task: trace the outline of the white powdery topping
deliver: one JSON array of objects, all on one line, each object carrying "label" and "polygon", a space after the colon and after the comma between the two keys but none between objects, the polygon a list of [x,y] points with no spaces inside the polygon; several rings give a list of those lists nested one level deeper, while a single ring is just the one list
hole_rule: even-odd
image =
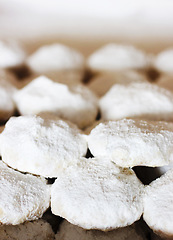
[{"label": "white powdery topping", "polygon": [[26,223],[13,226],[15,225],[4,225],[0,226],[0,233],[1,239],[6,240],[30,240],[54,240],[55,235],[49,223],[41,219],[39,220],[38,220],[30,222],[24,222]]},{"label": "white powdery topping", "polygon": [[163,72],[172,73],[173,73],[173,48],[169,49],[168,49],[160,53],[155,57],[154,66],[159,70]]},{"label": "white powdery topping", "polygon": [[0,81],[0,120],[2,121],[6,120],[13,115],[14,112],[16,108],[13,99],[13,93],[17,91],[10,83],[6,81],[6,79],[1,78]]},{"label": "white powdery topping", "polygon": [[112,73],[107,73],[99,75],[90,80],[88,85],[87,86],[100,97],[104,95],[114,84],[128,84],[132,82],[146,82],[147,80],[147,79],[144,75],[132,70],[126,70],[128,71],[123,71]]},{"label": "white powdery topping", "polygon": [[25,175],[14,170],[8,167],[0,160],[0,222],[4,224],[12,224],[14,225],[22,223],[25,221],[35,220],[42,217],[43,213],[48,209],[50,202],[50,186],[46,185],[46,181],[31,175]]},{"label": "white powdery topping", "polygon": [[148,58],[145,53],[138,49],[132,46],[128,45],[113,44],[109,44],[104,46],[92,54],[88,59],[87,64],[89,68],[93,71],[114,71],[126,69],[135,69],[144,68],[148,66]]},{"label": "white powdery topping", "polygon": [[78,160],[79,157],[85,156],[87,149],[87,143],[84,136],[80,132],[78,128],[74,125],[58,119],[52,119],[44,118],[33,116],[22,116],[20,117],[15,117],[11,118],[7,123],[3,132],[0,136],[0,151],[2,156],[2,160],[6,163],[13,168],[18,170],[48,177],[57,177],[62,168],[66,167],[71,164],[75,164]]},{"label": "white powdery topping", "polygon": [[146,189],[146,193],[144,199],[144,213],[143,217],[146,222],[151,229],[155,232],[156,232],[162,236],[167,237],[173,237],[173,170],[169,170],[168,172],[158,179],[152,182]]},{"label": "white powdery topping", "polygon": [[93,123],[96,117],[98,110],[98,104],[96,96],[88,89],[82,85],[74,85],[68,86],[64,84],[56,83],[49,79],[43,76],[42,76],[35,79],[29,84],[25,87],[17,92],[14,96],[15,101],[18,109],[22,115],[32,115],[47,111],[56,113],[60,117],[64,118],[76,124],[81,128],[87,127],[89,125]]},{"label": "white powdery topping", "polygon": [[153,84],[147,83],[131,83],[126,85],[120,84],[116,84],[101,98],[99,103],[101,111],[101,115],[104,120],[115,120],[125,118],[135,118],[135,117],[143,119],[152,120],[163,120],[168,121],[173,120],[173,94],[167,90],[159,87]]},{"label": "white powdery topping", "polygon": [[24,62],[25,56],[25,52],[21,49],[19,45],[13,42],[6,42],[0,41],[0,67],[2,68],[15,67],[20,65]]},{"label": "white powdery topping", "polygon": [[101,123],[93,129],[88,137],[88,145],[91,152],[95,157],[103,157],[107,156],[110,160],[123,167],[131,167],[141,165],[154,167],[167,165],[173,161],[173,123],[161,122],[149,122],[136,120],[126,119],[116,121],[112,121],[105,123]]},{"label": "white powdery topping", "polygon": [[51,44],[53,45],[48,45],[41,47],[26,60],[28,61],[26,61],[28,65],[34,72],[43,74],[44,73],[53,71],[72,70],[82,70],[83,72],[84,66],[84,58],[81,53],[73,49],[61,44]]},{"label": "white powdery topping", "polygon": [[121,228],[107,232],[100,231],[96,230],[91,230],[89,231],[81,228],[77,226],[73,225],[68,222],[64,220],[62,224],[60,225],[60,229],[56,235],[55,234],[55,239],[58,240],[84,240],[130,240],[134,239],[139,240],[145,240],[147,239],[143,233],[138,230],[134,229],[138,226],[135,226],[135,224],[132,225],[127,227]]},{"label": "white powdery topping", "polygon": [[73,224],[74,224],[86,229],[92,229],[109,230],[130,225],[134,222],[139,219],[143,211],[142,197],[143,191],[143,185],[137,178],[133,170],[127,169],[123,169],[118,167],[107,159],[98,159],[94,158],[88,159],[81,158],[81,161],[74,167],[66,169],[60,175],[52,186],[51,193],[51,209],[53,214],[61,216]]}]

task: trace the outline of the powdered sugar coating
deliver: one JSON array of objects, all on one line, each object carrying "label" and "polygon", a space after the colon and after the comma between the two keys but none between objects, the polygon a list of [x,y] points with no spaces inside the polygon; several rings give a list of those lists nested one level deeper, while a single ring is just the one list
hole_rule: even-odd
[{"label": "powdered sugar coating", "polygon": [[77,166],[66,169],[62,173],[52,186],[51,193],[51,209],[54,215],[58,215],[66,219],[73,224],[74,224],[86,229],[92,229],[109,230],[129,225],[139,219],[143,210],[142,197],[143,189],[143,185],[137,178],[133,170],[127,169],[123,169],[118,167],[107,159],[95,159],[97,158],[85,159],[83,157]]},{"label": "powdered sugar coating", "polygon": [[24,62],[25,56],[25,52],[23,50],[17,43],[13,42],[6,42],[0,41],[0,67],[3,68],[15,67],[20,65]]},{"label": "powdered sugar coating", "polygon": [[64,84],[56,83],[49,79],[43,76],[37,78],[25,87],[17,92],[14,97],[14,99],[19,110],[22,115],[35,114],[45,111],[54,112],[60,117],[64,118],[76,124],[81,128],[86,127],[94,122],[98,111],[98,104],[96,96],[88,89],[82,85],[74,85],[68,86]]},{"label": "powdered sugar coating", "polygon": [[158,179],[157,179],[150,184],[146,189],[146,191],[144,199],[144,212],[143,217],[146,222],[153,231],[164,237],[170,238],[173,237],[173,206],[172,202],[173,196],[173,170],[169,170],[168,172]]},{"label": "powdered sugar coating", "polygon": [[173,71],[173,48],[169,48],[171,49],[167,49],[159,53],[155,58],[154,65],[159,71],[169,73],[171,73],[172,75]]},{"label": "powdered sugar coating", "polygon": [[0,233],[1,239],[6,240],[32,240],[54,240],[54,237],[55,235],[49,223],[45,222],[45,221],[40,219],[32,222],[26,222],[23,224],[15,225],[17,226],[11,225],[6,225],[0,226]]},{"label": "powdered sugar coating", "polygon": [[146,54],[142,51],[130,45],[113,44],[112,42],[112,44],[108,44],[99,49],[89,56],[87,63],[89,69],[95,72],[124,70],[125,69],[138,69],[145,68],[148,66],[148,62],[149,60]]},{"label": "powdered sugar coating", "polygon": [[80,132],[78,128],[74,125],[66,122],[59,119],[52,119],[44,118],[33,116],[23,116],[19,117],[15,117],[11,118],[7,123],[3,132],[0,136],[0,151],[2,156],[2,160],[10,166],[23,172],[27,172],[39,175],[46,177],[57,177],[60,171],[64,168],[71,164],[75,164],[79,157],[86,155],[87,149],[87,143],[84,136]]},{"label": "powdered sugar coating", "polygon": [[167,165],[173,162],[173,123],[161,122],[150,122],[139,120],[124,119],[117,121],[110,121],[106,123],[101,123],[93,129],[88,137],[88,145],[91,152],[95,157],[103,157],[107,156],[110,160],[123,167],[130,167],[137,166],[141,165],[154,167]]},{"label": "powdered sugar coating", "polygon": [[162,120],[169,121],[173,120],[173,94],[167,90],[159,87],[153,84],[147,83],[132,83],[127,85],[119,84],[114,85],[105,95],[101,98],[99,103],[101,111],[101,115],[104,120],[115,120],[125,118],[138,118],[150,120]]},{"label": "powdered sugar coating", "polygon": [[58,240],[83,240],[127,240],[131,239],[142,240],[148,239],[140,232],[140,234],[138,230],[138,233],[135,228],[135,224],[132,225],[124,228],[121,228],[107,232],[104,232],[95,230],[91,230],[89,231],[81,228],[77,226],[71,224],[66,221],[62,221],[64,222],[61,224],[59,232],[55,235],[55,239]]},{"label": "powdered sugar coating", "polygon": [[81,53],[74,49],[66,46],[62,44],[53,44],[51,45],[46,45],[39,48],[38,50],[28,57],[27,61],[26,61],[28,65],[33,71],[37,73],[42,74],[53,71],[64,70],[82,70],[83,72],[84,66],[84,58]]},{"label": "powdered sugar coating", "polygon": [[45,180],[36,177],[29,174],[25,175],[14,170],[8,167],[0,160],[0,222],[4,224],[12,224],[14,225],[22,223],[25,221],[29,221],[38,219],[38,218],[42,217],[43,213],[48,209],[50,202],[50,189]]}]

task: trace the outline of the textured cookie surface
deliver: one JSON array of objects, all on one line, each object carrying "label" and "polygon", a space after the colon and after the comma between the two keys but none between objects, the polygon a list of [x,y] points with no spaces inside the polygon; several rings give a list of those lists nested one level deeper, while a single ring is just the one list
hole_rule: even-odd
[{"label": "textured cookie surface", "polygon": [[144,199],[144,212],[143,217],[146,222],[152,230],[160,235],[160,236],[165,237],[173,237],[173,203],[172,205],[173,199],[173,170],[169,170],[168,172],[158,179],[157,179],[150,184],[146,189],[146,191]]},{"label": "textured cookie surface", "polygon": [[0,67],[3,68],[13,67],[18,66],[24,62],[25,57],[25,53],[21,47],[14,42],[6,42],[0,41]]},{"label": "textured cookie surface", "polygon": [[11,118],[7,123],[3,132],[0,136],[0,151],[2,156],[2,160],[6,163],[13,168],[18,170],[48,177],[54,177],[58,176],[59,171],[64,167],[66,167],[70,164],[75,164],[79,157],[85,156],[87,149],[87,143],[84,137],[76,126],[59,119],[54,119],[42,118],[38,116],[22,116]]},{"label": "textured cookie surface", "polygon": [[104,232],[96,230],[86,230],[74,225],[73,225],[66,221],[65,221],[61,224],[59,232],[55,235],[55,239],[58,240],[104,240],[130,240],[134,239],[139,240],[143,240],[147,239],[144,234],[140,233],[137,232],[135,228],[135,224],[132,225],[127,227],[121,228],[107,232]]},{"label": "textured cookie surface", "polygon": [[116,84],[101,98],[99,103],[101,111],[101,115],[104,120],[115,120],[125,118],[137,118],[153,120],[162,120],[169,121],[173,119],[173,94],[167,90],[159,87],[155,85],[148,83],[130,83],[132,84],[124,85]]},{"label": "textured cookie surface", "polygon": [[60,175],[52,186],[51,195],[51,209],[54,215],[58,215],[66,219],[73,224],[74,224],[86,229],[92,229],[109,230],[129,225],[139,219],[143,211],[142,196],[144,186],[137,178],[133,170],[120,168],[106,159],[95,159],[97,158],[85,159],[83,157],[76,167],[72,167],[67,169]]},{"label": "textured cookie surface", "polygon": [[117,121],[112,121],[101,123],[94,128],[91,132],[88,138],[88,145],[91,152],[95,157],[106,156],[110,158],[110,160],[123,167],[130,167],[142,165],[154,167],[157,166],[162,166],[170,164],[173,160],[173,123],[161,122],[150,122],[139,120],[124,119]]},{"label": "textured cookie surface", "polygon": [[21,224],[14,226],[10,225],[6,225],[0,226],[0,239],[7,240],[54,240],[55,235],[50,225],[45,221],[41,220],[37,220],[32,222],[27,222],[23,224]]},{"label": "textured cookie surface", "polygon": [[50,189],[45,180],[36,177],[28,174],[26,175],[18,172],[8,167],[0,160],[0,222],[4,224],[10,224],[14,225],[22,223],[26,221],[36,220],[42,216],[44,212],[48,209],[50,202]]},{"label": "textured cookie surface", "polygon": [[89,57],[87,63],[89,69],[95,72],[104,71],[114,71],[126,69],[134,69],[145,68],[148,64],[148,59],[144,52],[134,47],[129,45],[109,44],[108,44],[99,49],[91,55]]},{"label": "textured cookie surface", "polygon": [[33,114],[37,114],[44,111],[54,112],[60,117],[62,117],[76,124],[81,128],[87,127],[89,125],[95,120],[98,110],[97,99],[93,93],[83,85],[78,85],[68,86],[64,84],[56,83],[51,80],[47,78],[42,76],[34,80],[28,85],[21,90],[16,93],[14,97],[17,106],[19,110],[22,115]]}]

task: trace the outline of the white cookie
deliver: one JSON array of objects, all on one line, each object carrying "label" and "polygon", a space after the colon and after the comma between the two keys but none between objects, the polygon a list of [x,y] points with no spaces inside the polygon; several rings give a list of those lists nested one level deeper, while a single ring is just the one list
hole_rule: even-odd
[{"label": "white cookie", "polygon": [[17,91],[10,83],[11,82],[7,82],[6,79],[2,78],[0,78],[0,121],[5,121],[13,115],[16,109],[16,107],[13,98],[14,93]]},{"label": "white cookie", "polygon": [[124,71],[113,73],[102,74],[97,76],[90,80],[90,81],[87,86],[100,97],[104,95],[114,84],[127,84],[133,82],[146,82],[147,80],[147,79],[144,75],[139,73],[136,71],[128,70],[130,71]]},{"label": "white cookie", "polygon": [[113,44],[108,44],[99,49],[89,56],[87,63],[88,68],[93,72],[106,72],[123,70],[128,69],[142,69],[147,67],[149,63],[149,59],[147,55],[142,51],[130,45],[125,45],[117,44],[111,43]]},{"label": "white cookie", "polygon": [[98,110],[98,104],[96,96],[92,93],[89,89],[82,85],[74,85],[68,86],[64,84],[56,83],[49,79],[43,76],[37,78],[25,87],[17,92],[14,96],[14,99],[16,103],[17,107],[19,111],[22,115],[31,115],[37,114],[44,111],[53,112],[57,114],[58,116],[68,120],[76,124],[81,128],[86,127],[93,123],[96,118]]},{"label": "white cookie", "polygon": [[154,65],[156,68],[158,70],[162,72],[163,72],[171,74],[173,73],[173,48],[169,48],[171,49],[167,49],[161,52],[156,56],[154,61]]},{"label": "white cookie", "polygon": [[30,69],[34,72],[38,74],[43,74],[57,81],[59,81],[58,78],[64,79],[68,79],[70,83],[72,78],[75,82],[75,77],[78,82],[81,81],[84,73],[84,66],[85,68],[84,58],[81,53],[74,49],[61,44],[53,44],[51,45],[46,45],[41,47],[35,52],[30,56],[28,58],[26,62]]},{"label": "white cookie", "polygon": [[168,172],[161,177],[152,182],[146,189],[146,191],[144,199],[144,212],[143,217],[145,221],[151,229],[162,237],[173,238],[173,206],[172,202],[173,196],[173,170],[169,170]]},{"label": "white cookie", "polygon": [[99,229],[104,231],[126,226],[131,224],[140,218],[143,211],[142,195],[143,191],[143,184],[138,179],[133,171],[129,169],[123,169],[118,167],[107,159],[101,159],[91,158],[87,159],[81,158],[81,161],[74,167],[69,167],[62,172],[52,186],[51,193],[51,209],[53,214],[60,216],[72,223],[86,229]]},{"label": "white cookie", "polygon": [[11,225],[4,225],[0,226],[0,239],[7,240],[54,240],[55,235],[50,225],[50,224],[45,221],[40,219],[32,222],[26,222],[23,224],[15,225],[17,226]]},{"label": "white cookie", "polygon": [[8,167],[0,160],[0,222],[4,224],[10,224],[14,225],[22,223],[26,221],[35,220],[42,217],[43,213],[48,209],[50,202],[50,186],[46,185],[46,181],[44,180],[28,174],[26,175],[16,171]]},{"label": "white cookie", "polygon": [[62,221],[64,222],[61,224],[59,232],[55,235],[55,239],[58,240],[105,240],[131,240],[135,239],[138,240],[145,240],[147,239],[143,233],[141,232],[136,231],[135,224],[132,225],[124,228],[121,228],[107,232],[104,232],[96,230],[91,230],[89,231],[81,228],[77,226],[73,225],[66,221]]},{"label": "white cookie", "polygon": [[85,156],[87,149],[87,144],[86,140],[84,136],[75,125],[71,124],[59,119],[51,119],[38,117],[34,116],[22,116],[20,117],[15,117],[11,118],[7,123],[3,132],[0,136],[0,151],[2,156],[2,160],[6,163],[13,168],[23,172],[27,172],[46,177],[57,177],[62,168],[77,162],[79,157]]},{"label": "white cookie", "polygon": [[130,167],[137,166],[141,165],[154,167],[167,165],[173,162],[173,123],[161,122],[150,122],[139,120],[124,119],[117,121],[110,121],[105,123],[101,123],[93,129],[88,137],[88,145],[91,152],[95,157],[108,157],[110,160],[123,167]]},{"label": "white cookie", "polygon": [[3,68],[16,67],[22,64],[23,64],[24,60],[26,55],[23,49],[15,42],[10,42],[0,41],[0,68]]},{"label": "white cookie", "polygon": [[169,121],[173,120],[173,93],[165,89],[159,87],[153,84],[147,83],[133,83],[129,84],[117,84],[112,87],[100,100],[99,105],[100,105],[101,115],[104,120],[115,120],[125,118],[138,118],[150,120],[162,120]]}]

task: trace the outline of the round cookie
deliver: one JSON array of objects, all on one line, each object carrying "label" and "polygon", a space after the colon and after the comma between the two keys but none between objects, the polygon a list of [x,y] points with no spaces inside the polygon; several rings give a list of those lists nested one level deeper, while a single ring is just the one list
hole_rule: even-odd
[{"label": "round cookie", "polygon": [[171,49],[167,49],[161,52],[155,57],[154,64],[155,68],[160,71],[165,73],[172,74],[173,74],[173,48],[169,48]]},{"label": "round cookie", "polygon": [[5,68],[16,67],[23,64],[24,60],[26,55],[23,49],[15,42],[0,41],[0,68]]},{"label": "round cookie", "polygon": [[107,159],[86,158],[81,158],[77,165],[65,169],[53,184],[51,190],[51,209],[53,214],[63,217],[71,223],[86,229],[97,229],[105,231],[130,225],[139,219],[143,211],[142,195],[144,186],[138,179],[133,171],[134,170],[120,168]]},{"label": "round cookie", "polygon": [[84,74],[84,70],[85,64],[83,55],[76,50],[72,48],[65,46],[66,45],[56,43],[56,44],[42,46],[35,52],[31,55],[30,55],[26,61],[27,66],[35,73],[40,75],[41,74],[45,75],[58,82],[66,83],[79,82],[82,80]]},{"label": "round cookie", "polygon": [[86,140],[84,136],[76,126],[72,124],[59,119],[54,119],[42,118],[38,116],[21,116],[11,118],[6,124],[5,128],[3,132],[0,136],[0,151],[2,156],[2,160],[6,163],[13,168],[23,172],[28,172],[33,174],[40,175],[46,177],[57,177],[59,173],[62,169],[67,167],[71,164],[76,164],[79,157],[85,156],[87,149],[87,144]]},{"label": "round cookie", "polygon": [[173,206],[172,202],[173,196],[173,170],[169,170],[169,171],[159,178],[154,181],[147,187],[145,191],[144,204],[144,212],[143,217],[145,221],[152,230],[162,237],[166,238],[167,239],[172,239],[173,237]]},{"label": "round cookie", "polygon": [[132,167],[141,165],[154,167],[159,166],[164,166],[169,164],[173,162],[173,123],[161,122],[150,122],[139,120],[124,119],[117,121],[111,121],[99,124],[93,129],[88,137],[88,144],[90,152],[96,157],[108,157],[110,160],[123,167]]},{"label": "round cookie", "polygon": [[133,82],[146,82],[147,80],[147,79],[144,75],[137,72],[138,71],[127,70],[129,71],[124,71],[113,73],[101,74],[91,79],[87,86],[100,97],[104,95],[114,84],[127,84]]},{"label": "round cookie", "polygon": [[11,225],[4,225],[0,226],[0,233],[1,239],[6,240],[32,240],[54,240],[55,235],[50,225],[50,224],[45,221],[40,219],[32,222],[26,222],[23,224],[15,225],[17,226]]},{"label": "round cookie", "polygon": [[145,69],[149,64],[149,57],[142,51],[130,45],[124,45],[112,43],[113,44],[108,44],[99,49],[89,56],[89,57],[87,61],[87,66],[90,71],[95,72],[110,72],[123,70],[128,69]]},{"label": "round cookie", "polygon": [[153,84],[147,83],[131,83],[129,84],[117,84],[112,87],[100,100],[99,104],[101,112],[101,116],[103,120],[115,120],[125,118],[137,118],[149,120],[156,120],[173,121],[173,93],[163,88],[161,88]]},{"label": "round cookie", "polygon": [[38,178],[38,177],[27,174],[26,175],[16,171],[8,167],[0,160],[0,223],[5,224],[10,224],[14,225],[22,223],[28,221],[35,220],[42,217],[43,213],[48,209],[50,202],[50,186],[46,185],[46,180]]},{"label": "round cookie", "polygon": [[48,112],[52,112],[56,113],[60,117],[66,119],[76,124],[81,128],[84,128],[88,126],[93,123],[96,118],[98,110],[98,104],[96,96],[92,93],[89,89],[82,85],[74,85],[68,86],[64,84],[56,83],[49,79],[43,76],[37,78],[30,83],[25,87],[17,92],[14,96],[14,99],[16,103],[17,107],[19,111],[22,115],[32,115],[47,111]]},{"label": "round cookie", "polygon": [[146,236],[140,231],[136,231],[136,227],[134,223],[133,225],[127,227],[121,228],[107,232],[100,231],[96,230],[91,230],[89,231],[81,228],[77,226],[73,225],[66,221],[63,221],[63,222],[60,227],[60,229],[56,235],[55,234],[55,239],[58,240],[105,240],[130,240],[134,239],[139,240],[147,240]]}]

